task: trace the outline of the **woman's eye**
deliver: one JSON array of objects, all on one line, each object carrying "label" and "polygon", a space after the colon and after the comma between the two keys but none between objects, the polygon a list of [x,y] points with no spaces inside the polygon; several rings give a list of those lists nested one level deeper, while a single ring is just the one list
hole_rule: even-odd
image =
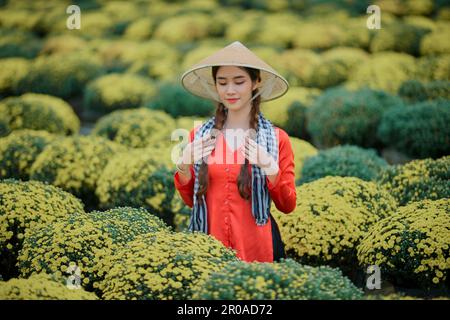
[{"label": "woman's eye", "polygon": [[[235,84],[240,85],[244,83],[245,83],[245,82],[246,81],[237,83]],[[225,83],[219,83],[219,85],[223,86],[227,84]]]}]

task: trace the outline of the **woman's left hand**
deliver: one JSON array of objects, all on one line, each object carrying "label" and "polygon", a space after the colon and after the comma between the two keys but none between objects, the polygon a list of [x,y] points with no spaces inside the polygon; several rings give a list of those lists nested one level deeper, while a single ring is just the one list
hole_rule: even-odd
[{"label": "woman's left hand", "polygon": [[268,153],[266,151],[261,145],[257,144],[255,140],[251,139],[248,135],[247,137],[246,135],[244,144],[245,148],[241,148],[241,152],[246,159],[248,159],[250,164],[254,164],[261,168],[267,175],[275,175],[278,173],[279,169],[278,165],[273,157]]}]

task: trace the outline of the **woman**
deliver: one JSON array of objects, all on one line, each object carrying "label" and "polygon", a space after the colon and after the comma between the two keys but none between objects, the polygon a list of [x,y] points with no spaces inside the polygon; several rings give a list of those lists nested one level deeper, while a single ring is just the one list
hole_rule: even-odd
[{"label": "woman", "polygon": [[227,246],[237,251],[237,256],[243,261],[273,262],[285,257],[284,246],[276,223],[270,213],[271,200],[284,213],[292,213],[296,204],[296,197],[294,171],[294,157],[288,135],[281,129],[273,126],[260,112],[260,103],[280,97],[289,89],[287,81],[257,56],[239,42],[235,42],[195,65],[182,75],[182,85],[192,93],[218,102],[215,116],[190,132],[190,143],[186,146],[178,163],[174,179],[175,186],[186,204],[193,209],[189,229],[210,234]]}]

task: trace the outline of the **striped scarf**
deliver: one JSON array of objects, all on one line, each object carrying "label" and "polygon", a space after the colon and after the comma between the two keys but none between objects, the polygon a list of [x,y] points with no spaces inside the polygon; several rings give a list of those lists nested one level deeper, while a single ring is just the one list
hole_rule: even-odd
[{"label": "striped scarf", "polygon": [[[251,167],[252,177],[252,213],[256,223],[259,226],[265,225],[268,221],[270,213],[271,200],[266,181],[266,176],[262,169],[252,163]],[[194,164],[195,179],[194,188],[193,205],[189,229],[191,231],[200,231],[204,233],[208,233],[207,226],[207,209],[205,195],[202,196],[202,203],[198,203],[196,194],[199,188],[198,175],[202,158]],[[273,156],[276,162],[278,162],[278,144],[273,125],[269,120],[265,119],[261,112],[258,115],[258,127],[256,137],[256,143],[264,147],[269,154]],[[199,139],[210,132],[215,123],[215,116],[203,124],[195,134],[194,140]]]}]

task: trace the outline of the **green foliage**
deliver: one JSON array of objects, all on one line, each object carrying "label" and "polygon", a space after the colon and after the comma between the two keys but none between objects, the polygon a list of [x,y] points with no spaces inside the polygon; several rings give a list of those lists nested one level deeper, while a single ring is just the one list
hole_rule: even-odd
[{"label": "green foliage", "polygon": [[6,58],[0,60],[0,70],[3,70],[0,74],[0,95],[5,95],[5,96],[17,94],[18,90],[18,85],[22,78],[26,76],[29,71],[30,63],[27,59],[14,57],[15,58]]},{"label": "green foliage", "polygon": [[428,100],[434,100],[440,98],[450,100],[450,81],[437,80],[425,83],[421,82],[417,80],[408,80],[403,83],[399,89],[398,94],[405,100],[410,103],[418,102]]},{"label": "green foliage", "polygon": [[388,26],[377,31],[371,41],[370,46],[370,52],[390,51],[403,52],[416,56],[419,55],[421,39],[425,36],[428,30],[423,28],[402,23],[393,23],[388,25]]},{"label": "green foliage", "polygon": [[447,155],[450,148],[450,128],[448,124],[450,123],[450,100],[442,99],[427,101],[405,107],[403,106],[396,107],[386,111],[381,118],[377,133],[378,138],[386,145],[391,146],[404,153],[412,157],[423,158],[431,157],[436,158]]},{"label": "green foliage", "polygon": [[350,91],[339,87],[328,90],[315,101],[308,109],[306,114],[307,118],[307,129],[315,142],[324,147],[330,147],[342,144],[351,144],[366,147],[377,147],[380,143],[375,134],[380,120],[383,113],[390,108],[397,105],[403,105],[403,101],[398,97],[394,96],[382,91],[365,88],[357,91]]},{"label": "green foliage", "polygon": [[321,300],[362,299],[362,291],[354,286],[348,278],[344,277],[339,269],[334,269],[327,266],[313,267],[302,265],[290,259],[275,263],[258,263],[232,262],[226,265],[221,271],[212,273],[206,282],[194,295],[194,299],[245,300],[272,300],[276,299],[287,300]]},{"label": "green foliage", "polygon": [[147,102],[147,107],[154,110],[161,110],[171,115],[172,117],[177,118],[181,116],[198,116],[203,117],[208,116],[212,116],[215,110],[214,104],[210,101],[193,95],[185,90],[180,84],[170,83],[166,83],[159,86],[156,96]]},{"label": "green foliage", "polygon": [[366,181],[374,181],[383,169],[384,170],[388,165],[384,159],[378,156],[375,150],[371,149],[364,149],[356,146],[346,145],[334,147],[320,152],[316,156],[310,157],[304,161],[299,184],[301,184],[317,180],[323,177],[330,176],[346,176],[357,177]]},{"label": "green foliage", "polygon": [[36,57],[40,50],[42,45],[40,40],[34,36],[32,32],[9,29],[0,28],[0,58],[15,57],[21,57],[30,59]]}]

